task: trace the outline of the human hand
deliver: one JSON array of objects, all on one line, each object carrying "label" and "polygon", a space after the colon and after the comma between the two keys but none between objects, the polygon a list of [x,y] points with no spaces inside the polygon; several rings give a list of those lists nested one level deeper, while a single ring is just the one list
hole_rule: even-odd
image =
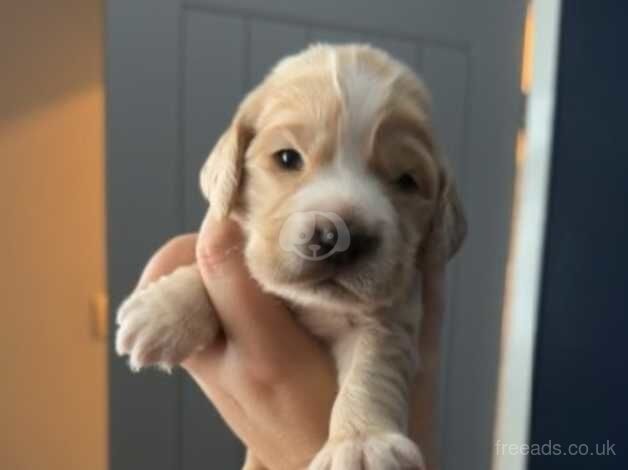
[{"label": "human hand", "polygon": [[[214,307],[221,320],[225,334],[216,343],[187,359],[183,364],[234,431],[254,454],[270,469],[302,469],[326,441],[330,413],[336,393],[335,371],[331,359],[320,345],[294,321],[286,307],[274,298],[263,293],[247,271],[242,258],[242,236],[233,222],[218,223],[207,220],[199,237],[195,234],[183,235],[175,238],[156,253],[147,265],[139,283],[142,287],[181,266],[190,265],[197,260]],[[419,440],[430,470],[438,470],[437,422],[436,410],[440,339],[440,327],[442,320],[443,272],[424,277],[425,307],[421,341],[422,371],[415,387],[411,425],[412,435]]]},{"label": "human hand", "polygon": [[183,365],[214,404],[228,424],[260,461],[270,469],[303,469],[325,442],[330,412],[336,392],[335,368],[329,355],[320,344],[297,324],[285,306],[275,298],[263,293],[257,283],[250,277],[242,256],[242,234],[233,222],[215,222],[208,218],[205,222],[200,235],[187,235],[178,237],[163,247],[149,262],[140,281],[140,287],[177,268],[197,261],[214,308],[222,323],[224,334],[219,340],[184,361]]}]

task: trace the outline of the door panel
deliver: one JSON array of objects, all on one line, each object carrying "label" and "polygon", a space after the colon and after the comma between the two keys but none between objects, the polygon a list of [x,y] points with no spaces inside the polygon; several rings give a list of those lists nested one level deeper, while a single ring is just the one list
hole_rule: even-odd
[{"label": "door panel", "polygon": [[186,210],[185,227],[186,231],[197,231],[207,206],[199,191],[199,171],[213,145],[228,125],[247,85],[248,78],[246,72],[248,65],[242,53],[247,43],[247,25],[241,18],[210,14],[193,10],[189,10],[184,13],[183,22],[184,30],[182,34],[184,38],[180,60],[183,68],[183,91],[184,101],[181,111],[183,118],[182,129],[184,137],[184,157],[185,177],[184,188],[186,195],[185,206]]},{"label": "door panel", "polygon": [[344,43],[349,42],[361,42],[364,40],[362,35],[354,31],[348,31],[341,29],[337,29],[321,27],[312,27],[310,30],[310,37],[312,42]]},{"label": "door panel", "polygon": [[284,22],[261,20],[250,20],[250,48],[247,55],[250,65],[249,88],[256,86],[264,77],[275,63],[283,57],[304,48],[308,42],[308,30],[301,25],[294,25]]},{"label": "door panel", "polygon": [[[150,252],[168,236],[179,231],[197,229],[206,207],[198,189],[198,172],[213,144],[229,123],[242,96],[261,79],[278,59],[315,41],[341,42],[360,41],[380,46],[406,62],[423,76],[433,95],[435,125],[440,144],[459,181],[472,230],[465,248],[450,269],[449,308],[444,329],[443,422],[444,469],[486,469],[490,466],[491,444],[503,283],[511,202],[515,135],[519,117],[518,72],[524,9],[523,1],[486,0],[480,4],[448,0],[401,1],[393,3],[321,0],[312,2],[234,0],[138,1],[109,0],[109,102],[110,278],[114,303],[126,293]],[[111,460],[114,470],[131,468],[131,463],[150,463],[152,469],[202,469],[220,463],[220,468],[236,468],[242,451],[193,383],[181,375],[170,377],[143,375],[130,380],[119,360],[112,357],[112,450],[118,457]],[[137,421],[131,434],[125,426],[128,407]],[[136,404],[142,395],[151,393],[151,401]],[[149,451],[162,458],[138,457]],[[156,448],[153,433],[158,433],[161,445]],[[162,411],[157,419],[150,415],[159,407]],[[155,431],[156,423],[170,430]],[[131,458],[129,441],[135,442]]]},{"label": "door panel", "polygon": [[[169,0],[154,0],[151,4],[140,2],[110,1],[106,3],[106,108],[107,154],[106,158],[108,283],[111,306],[117,306],[133,287],[148,257],[168,238],[182,230],[182,202],[178,140],[177,90],[178,72],[178,6]],[[110,468],[115,469],[173,469],[177,467],[178,401],[178,380],[153,371],[130,375],[126,362],[116,356],[110,343],[109,368],[110,444]],[[113,317],[109,324],[116,325]]]},{"label": "door panel", "polygon": [[417,73],[421,73],[421,62],[422,48],[419,41],[413,41],[406,38],[400,38],[388,36],[383,36],[380,34],[367,34],[361,39],[364,41],[385,50],[411,67]]},{"label": "door panel", "polygon": [[[185,153],[185,173],[186,209],[185,228],[189,231],[196,231],[208,204],[200,194],[198,180],[199,171],[213,145],[228,125],[247,85],[249,64],[242,52],[248,45],[249,24],[239,17],[211,14],[196,10],[187,10],[184,14],[184,41],[182,54],[184,70],[184,91],[185,101],[182,112]],[[209,461],[217,468],[237,468],[242,459],[242,449],[236,439],[226,428],[220,417],[192,380],[182,374],[178,377],[181,382],[180,423],[181,428],[180,445],[181,470],[207,469]]]},{"label": "door panel", "polygon": [[467,118],[466,113],[469,82],[469,52],[436,45],[430,45],[423,48],[422,61],[422,75],[432,95],[434,124],[441,150],[452,165],[458,180],[462,178],[461,169],[463,157]]}]

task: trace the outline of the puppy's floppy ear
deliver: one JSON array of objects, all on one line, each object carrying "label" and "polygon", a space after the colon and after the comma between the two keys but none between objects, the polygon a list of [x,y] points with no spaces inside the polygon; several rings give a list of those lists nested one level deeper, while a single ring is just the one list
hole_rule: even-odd
[{"label": "puppy's floppy ear", "polygon": [[230,126],[222,135],[211,152],[200,173],[200,185],[202,192],[210,204],[210,214],[217,219],[222,219],[228,216],[237,198],[241,183],[246,151],[254,136],[254,119],[253,112],[257,94],[253,92],[245,99],[237,112]]},{"label": "puppy's floppy ear", "polygon": [[419,269],[424,271],[443,267],[457,252],[466,236],[467,230],[467,224],[463,209],[451,176],[448,170],[440,164],[439,173],[439,191],[429,231],[419,248],[417,261]]}]

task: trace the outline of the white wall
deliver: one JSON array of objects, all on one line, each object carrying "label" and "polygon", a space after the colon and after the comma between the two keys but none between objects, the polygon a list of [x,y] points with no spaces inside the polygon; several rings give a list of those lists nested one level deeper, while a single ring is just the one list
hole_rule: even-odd
[{"label": "white wall", "polygon": [[0,8],[0,302],[0,468],[10,470],[103,470],[107,467],[106,343],[94,338],[88,305],[90,296],[105,291],[104,220],[104,132],[102,66],[102,5],[96,0],[27,1],[3,2]]}]

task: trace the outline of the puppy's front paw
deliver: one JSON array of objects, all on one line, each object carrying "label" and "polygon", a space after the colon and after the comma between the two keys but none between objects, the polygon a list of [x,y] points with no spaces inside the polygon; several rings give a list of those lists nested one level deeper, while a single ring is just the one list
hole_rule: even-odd
[{"label": "puppy's front paw", "polygon": [[328,442],[311,463],[308,470],[329,470],[333,469],[354,470],[425,470],[424,460],[416,444],[400,433],[389,432],[387,433],[359,436],[335,442]]},{"label": "puppy's front paw", "polygon": [[164,369],[169,370],[184,359],[213,340],[218,330],[218,321],[211,309],[207,295],[197,270],[193,267],[184,267],[138,291],[131,295],[121,306],[118,312],[117,321],[119,327],[116,339],[116,350],[119,355],[129,355],[130,368],[135,371],[150,365],[158,365]]}]

